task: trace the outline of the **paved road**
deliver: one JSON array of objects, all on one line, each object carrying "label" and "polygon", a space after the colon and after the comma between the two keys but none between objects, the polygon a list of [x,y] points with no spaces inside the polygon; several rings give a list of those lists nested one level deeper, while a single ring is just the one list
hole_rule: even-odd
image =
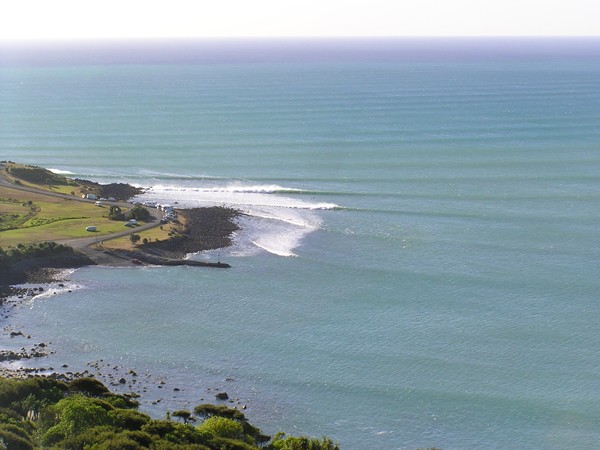
[{"label": "paved road", "polygon": [[[108,234],[102,234],[98,233],[88,237],[57,240],[57,243],[63,244],[80,250],[97,242],[125,236],[156,227],[160,225],[160,217],[157,210],[152,208],[146,208],[149,212],[153,220],[147,223],[138,226],[134,228],[129,228],[120,232]],[[7,179],[3,169],[3,165],[0,164],[0,186],[24,192],[29,192],[74,201],[84,202],[89,204],[92,201],[71,195],[42,190],[30,187],[20,185],[16,185],[12,183]],[[125,202],[110,202],[109,205],[116,205],[122,208],[131,208],[133,204]]]}]

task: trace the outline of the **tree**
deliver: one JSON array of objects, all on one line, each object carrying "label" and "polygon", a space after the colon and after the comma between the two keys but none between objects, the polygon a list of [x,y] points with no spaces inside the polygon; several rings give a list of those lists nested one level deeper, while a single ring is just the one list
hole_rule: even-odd
[{"label": "tree", "polygon": [[128,220],[134,219],[139,220],[147,220],[150,216],[150,214],[148,210],[142,206],[135,206],[135,207],[131,209],[125,214],[125,218]]},{"label": "tree", "polygon": [[108,218],[112,220],[123,220],[126,218],[125,217],[120,207],[115,205],[111,205],[110,208]]},{"label": "tree", "polygon": [[140,235],[135,233],[131,233],[133,234],[130,234],[130,240],[133,245],[135,245],[140,239]]},{"label": "tree", "polygon": [[190,420],[194,420],[191,416],[191,412],[190,412],[186,410],[177,410],[172,413],[173,418],[174,417],[180,418],[183,420],[184,424],[187,424]]},{"label": "tree", "polygon": [[68,437],[82,432],[86,429],[95,426],[112,425],[114,422],[114,415],[98,404],[92,399],[78,395],[75,395],[61,400],[51,408],[58,414],[59,422],[48,430],[46,437],[58,435],[63,437]]}]

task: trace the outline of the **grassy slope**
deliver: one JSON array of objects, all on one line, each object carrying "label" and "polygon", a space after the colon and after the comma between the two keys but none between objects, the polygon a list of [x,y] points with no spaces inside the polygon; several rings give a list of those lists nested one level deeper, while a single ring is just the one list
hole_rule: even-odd
[{"label": "grassy slope", "polygon": [[34,216],[20,224],[17,229],[0,231],[0,246],[5,247],[21,243],[49,241],[79,237],[88,237],[92,235],[84,229],[91,224],[97,226],[98,236],[123,230],[123,223],[112,221],[107,218],[108,208],[95,206],[92,202],[86,203],[51,197],[45,195],[13,190],[0,187],[0,197],[18,200],[23,203],[13,203],[3,202],[0,212],[9,216],[18,215],[23,218],[32,209],[21,205],[31,200],[36,210]]},{"label": "grassy slope", "polygon": [[[53,197],[38,193],[24,192],[0,186],[0,214],[3,220],[0,224],[0,246],[6,248],[22,243],[52,241],[80,237],[89,237],[93,236],[90,232],[86,231],[86,227],[92,225],[97,227],[96,235],[99,239],[106,234],[123,231],[123,222],[108,220],[109,207],[96,207],[93,202],[83,202]],[[21,185],[48,191],[65,193],[79,195],[79,188],[72,186],[66,185],[52,185],[36,183],[30,181],[18,180]],[[15,178],[9,175],[8,178],[14,182]],[[16,226],[18,228],[10,230],[5,229]],[[21,165],[12,165],[12,167],[21,167]]]},{"label": "grassy slope", "polygon": [[[108,220],[109,206],[98,207],[92,202],[83,202],[57,198],[41,193],[37,194],[9,189],[0,186],[0,218],[0,247],[6,248],[22,243],[45,242],[80,237],[90,237],[94,235],[84,229],[92,224],[97,227],[96,235],[100,241],[104,235],[125,230],[123,222]],[[56,192],[79,197],[81,191],[79,187],[68,184],[69,180],[63,177],[57,177],[64,180],[65,185],[38,183],[19,179],[20,185],[51,192]],[[139,233],[141,242],[145,239],[152,241],[170,239],[169,230],[183,228],[169,224],[161,228],[157,227]],[[130,250],[135,248],[128,236],[103,242],[105,248]],[[35,168],[34,178],[45,179],[44,169]],[[4,164],[9,167],[30,167],[17,164]],[[16,178],[5,172],[6,177],[14,183]],[[27,204],[31,200],[31,205]]]}]

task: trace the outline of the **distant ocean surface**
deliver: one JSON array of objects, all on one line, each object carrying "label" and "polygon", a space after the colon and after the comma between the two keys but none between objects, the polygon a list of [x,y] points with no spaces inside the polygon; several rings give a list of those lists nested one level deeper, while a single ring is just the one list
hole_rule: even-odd
[{"label": "distant ocean surface", "polygon": [[[119,269],[92,267],[73,272],[65,295],[44,295],[18,308],[3,324],[27,331],[35,342],[51,342],[56,353],[40,363],[82,371],[88,362],[101,360],[167,379],[161,403],[143,402],[142,409],[156,415],[212,400],[218,388],[248,405],[246,415],[266,432],[332,436],[345,450],[429,447],[522,449],[596,448],[600,440],[600,40],[507,40],[483,40],[170,42],[72,45],[0,49],[0,158],[35,164],[72,176],[103,182],[127,182],[150,188],[141,198],[179,203],[180,207],[228,205],[247,213],[231,248],[192,257],[230,262],[231,270],[164,267]],[[3,337],[3,347],[24,345]]]}]

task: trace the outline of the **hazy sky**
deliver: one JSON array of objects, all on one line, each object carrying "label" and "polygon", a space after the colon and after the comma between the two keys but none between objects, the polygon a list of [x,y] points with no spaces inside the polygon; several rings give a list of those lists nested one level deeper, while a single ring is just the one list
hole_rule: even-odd
[{"label": "hazy sky", "polygon": [[128,38],[171,37],[365,36],[565,36],[600,36],[600,0],[160,0],[0,0],[0,39]]}]

